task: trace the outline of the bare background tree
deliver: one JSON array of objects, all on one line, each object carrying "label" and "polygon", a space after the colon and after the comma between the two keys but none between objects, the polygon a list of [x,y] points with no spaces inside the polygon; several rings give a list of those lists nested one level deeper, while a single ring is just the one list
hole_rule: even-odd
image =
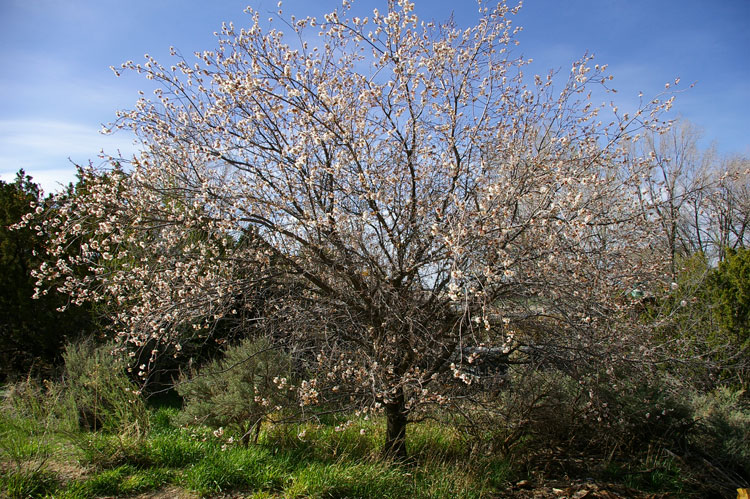
[{"label": "bare background tree", "polygon": [[700,148],[701,131],[689,121],[680,119],[666,134],[647,134],[632,150],[636,158],[650,157],[654,167],[652,174],[646,181],[641,195],[653,203],[654,215],[659,221],[669,255],[671,273],[675,277],[679,270],[679,260],[693,253],[701,252],[714,262],[724,260],[726,248],[735,249],[746,246],[750,201],[748,187],[748,174],[750,170],[748,159],[740,156],[721,158],[712,146],[706,149]]}]

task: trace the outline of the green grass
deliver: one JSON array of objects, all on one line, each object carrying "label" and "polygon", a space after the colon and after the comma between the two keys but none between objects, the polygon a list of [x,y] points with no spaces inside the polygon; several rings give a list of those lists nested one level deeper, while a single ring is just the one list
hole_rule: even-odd
[{"label": "green grass", "polygon": [[84,497],[127,495],[139,493],[158,489],[173,480],[174,476],[170,471],[159,468],[138,469],[125,465],[116,468],[102,471],[95,474],[86,480],[77,483],[71,488]]},{"label": "green grass", "polygon": [[383,463],[350,463],[346,462],[330,463],[311,462],[307,466],[299,468],[293,473],[290,483],[284,490],[284,497],[381,497],[385,498],[398,497],[407,497],[410,484],[400,469]]},{"label": "green grass", "polygon": [[287,470],[283,462],[274,458],[267,449],[250,447],[250,448],[235,448],[210,454],[184,472],[184,482],[190,489],[206,495],[214,493],[237,489],[256,490],[279,490],[286,480]]},{"label": "green grass", "polygon": [[53,473],[43,470],[29,471],[16,470],[0,473],[0,496],[15,499],[46,497],[58,490],[59,484],[57,477]]},{"label": "green grass", "polygon": [[648,492],[664,492],[679,493],[684,491],[684,482],[679,469],[671,458],[648,458],[639,463],[612,463],[605,469],[605,476],[614,481],[620,482],[628,487]]},{"label": "green grass", "polygon": [[145,443],[144,456],[152,465],[157,466],[171,468],[180,468],[188,466],[198,462],[206,456],[215,453],[217,449],[213,442],[207,439],[205,441],[175,432],[172,434],[158,434],[148,439]]},{"label": "green grass", "polygon": [[[169,487],[190,491],[201,496],[237,493],[254,497],[299,497],[322,498],[350,497],[419,498],[476,498],[501,496],[510,483],[522,475],[510,457],[472,454],[470,443],[452,425],[431,421],[410,426],[407,441],[410,458],[406,463],[393,463],[380,459],[385,427],[383,418],[345,420],[341,417],[329,417],[324,421],[264,428],[258,444],[245,448],[238,444],[238,435],[215,436],[211,429],[201,426],[178,427],[179,411],[173,408],[159,408],[150,413],[150,432],[140,436],[84,431],[60,434],[41,430],[32,420],[0,418],[0,447],[3,451],[1,464],[0,497],[53,497],[69,499],[136,495]],[[651,468],[647,474],[624,466],[610,467],[608,476],[632,487],[650,491],[680,491],[680,477],[676,466],[653,461],[642,466]],[[83,471],[74,477],[52,472],[65,462],[79,462]]]},{"label": "green grass", "polygon": [[13,462],[17,467],[22,462],[34,459],[45,459],[53,450],[53,441],[50,437],[50,430],[44,421],[38,421],[29,417],[25,417],[7,412],[0,411],[0,459],[4,462]]}]

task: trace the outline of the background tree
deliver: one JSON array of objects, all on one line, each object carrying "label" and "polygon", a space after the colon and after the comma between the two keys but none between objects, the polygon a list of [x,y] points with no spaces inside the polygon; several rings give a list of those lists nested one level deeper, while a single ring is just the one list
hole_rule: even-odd
[{"label": "background tree", "polygon": [[34,211],[33,204],[41,211],[45,202],[42,198],[39,186],[21,170],[13,183],[0,182],[0,367],[0,377],[27,375],[32,367],[36,374],[49,375],[52,368],[61,361],[62,349],[66,342],[92,331],[91,316],[87,308],[75,308],[64,314],[57,313],[56,309],[66,303],[68,298],[54,293],[42,296],[38,301],[33,300],[35,281],[31,276],[31,271],[40,265],[46,248],[47,234],[41,226],[25,231],[11,231],[11,226]]},{"label": "background tree", "polygon": [[674,277],[679,273],[678,263],[680,259],[701,251],[713,263],[724,259],[726,248],[745,247],[748,238],[749,206],[748,175],[750,168],[747,158],[739,156],[724,158],[718,156],[712,146],[702,150],[699,144],[701,133],[695,125],[681,118],[667,133],[648,133],[630,149],[637,158],[649,157],[653,166],[652,175],[645,180],[641,195],[654,203],[652,216],[659,220],[671,263],[671,271]]},{"label": "background tree", "polygon": [[[217,50],[200,53],[194,64],[178,58],[169,68],[150,58],[142,65],[123,65],[161,83],[154,102],[142,98],[133,111],[123,112],[119,127],[131,127],[143,141],[145,151],[132,161],[130,173],[86,173],[87,194],[67,201],[47,222],[52,235],[47,255],[53,262],[40,268],[37,276],[70,294],[72,300],[116,303],[120,311],[114,319],[117,338],[137,346],[154,343],[153,356],[168,343],[178,350],[185,327],[207,332],[222,317],[238,316],[237,295],[250,304],[270,278],[287,290],[285,299],[265,306],[263,319],[288,346],[303,345],[312,352],[297,393],[303,407],[336,395],[362,410],[384,410],[387,418],[385,452],[404,456],[406,423],[425,405],[447,403],[443,387],[453,379],[473,380],[460,366],[474,361],[462,347],[485,344],[508,351],[528,343],[577,365],[593,357],[598,362],[627,358],[645,341],[641,324],[627,322],[625,291],[664,276],[657,229],[636,198],[651,165],[626,155],[625,138],[637,132],[661,130],[660,111],[671,106],[672,97],[656,98],[629,115],[590,104],[591,91],[609,91],[607,69],[583,58],[558,85],[553,74],[528,78],[522,71],[528,61],[512,55],[514,29],[508,6],[479,7],[478,23],[467,29],[418,21],[410,2],[401,0],[367,18],[349,17],[348,3],[322,20],[290,18],[291,44],[280,30],[263,28],[254,10],[249,28],[223,27]],[[75,256],[64,251],[81,236],[90,239]],[[253,244],[228,244],[249,233]],[[91,268],[83,277],[75,268]]]},{"label": "background tree", "polygon": [[717,327],[713,328],[710,341],[721,348],[721,361],[735,369],[726,369],[723,375],[734,375],[741,385],[746,386],[748,369],[747,362],[747,354],[750,349],[750,250],[742,248],[736,250],[729,248],[725,258],[711,274],[707,283],[707,299],[710,303]]},{"label": "background tree", "polygon": [[707,202],[716,180],[713,174],[716,158],[713,149],[701,150],[698,143],[701,135],[696,126],[686,120],[679,120],[667,133],[649,133],[633,148],[636,157],[649,157],[654,167],[651,175],[644,184],[642,195],[647,197],[653,203],[654,215],[660,223],[668,254],[672,276],[676,279],[678,259],[695,252],[701,251],[708,253],[711,242],[708,232],[706,213]]},{"label": "background tree", "polygon": [[708,225],[710,229],[710,236],[719,260],[724,260],[726,256],[726,250],[747,247],[750,237],[750,161],[743,157],[734,157],[722,161],[715,170],[716,183],[707,201]]}]

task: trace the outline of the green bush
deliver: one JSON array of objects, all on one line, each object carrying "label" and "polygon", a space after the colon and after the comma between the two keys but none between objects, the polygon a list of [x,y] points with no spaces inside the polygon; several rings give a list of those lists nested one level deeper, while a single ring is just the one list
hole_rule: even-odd
[{"label": "green bush", "polygon": [[717,348],[718,354],[716,360],[723,369],[719,374],[728,381],[747,387],[750,364],[747,357],[750,350],[750,250],[740,248],[736,250],[728,249],[726,257],[710,275],[706,287],[706,295],[711,304],[716,326],[709,338],[711,345]]},{"label": "green bush", "polygon": [[8,386],[0,418],[0,458],[6,462],[14,462],[17,470],[21,470],[24,463],[32,460],[41,464],[39,470],[52,458],[62,441],[72,442],[81,454],[82,460],[100,467],[108,467],[124,463],[144,463],[144,439],[149,425],[147,409],[135,386],[126,375],[123,362],[113,355],[109,346],[96,346],[90,340],[81,343],[68,345],[64,354],[64,373],[60,381],[39,383],[32,378]]},{"label": "green bush", "polygon": [[750,403],[745,392],[725,387],[721,387],[709,393],[696,395],[693,401],[696,419],[698,424],[696,429],[691,435],[691,443],[708,457],[715,465],[724,469],[730,474],[742,476],[746,480],[750,480]]},{"label": "green bush", "polygon": [[291,393],[287,385],[290,375],[290,363],[289,358],[264,340],[247,339],[236,346],[228,348],[222,359],[213,361],[198,371],[181,377],[177,390],[184,400],[184,419],[186,423],[201,423],[213,428],[226,428],[237,433],[246,447],[252,434],[257,438],[261,423],[272,414],[289,405]]},{"label": "green bush", "polygon": [[691,384],[709,390],[722,385],[731,385],[747,388],[747,377],[750,372],[750,333],[750,250],[741,248],[737,250],[726,249],[726,259],[714,268],[702,252],[680,258],[675,286],[655,291],[654,296],[643,302],[645,322],[656,321],[655,337],[664,353],[663,359],[668,361],[670,372],[683,379],[690,379]]},{"label": "green bush", "polygon": [[73,425],[82,429],[99,430],[115,433],[143,434],[148,428],[148,413],[144,402],[138,391],[137,386],[128,378],[124,359],[114,353],[112,345],[97,346],[90,340],[68,345],[64,353],[65,372],[62,387],[64,391],[64,409],[69,417],[75,418]]}]

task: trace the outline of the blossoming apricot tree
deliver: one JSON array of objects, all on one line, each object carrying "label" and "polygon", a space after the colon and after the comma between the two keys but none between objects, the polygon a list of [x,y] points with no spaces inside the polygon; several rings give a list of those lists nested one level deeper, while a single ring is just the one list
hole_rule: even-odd
[{"label": "blossoming apricot tree", "polygon": [[[285,302],[264,311],[291,338],[315,337],[320,372],[299,384],[301,402],[313,403],[329,393],[343,393],[369,408],[383,408],[387,417],[386,452],[405,454],[405,430],[411,414],[424,404],[446,402],[441,389],[447,379],[473,380],[461,369],[463,346],[484,344],[511,350],[523,341],[555,344],[569,352],[608,352],[625,345],[638,329],[626,324],[627,290],[659,277],[663,268],[654,250],[656,227],[638,190],[649,173],[648,162],[624,158],[628,143],[641,130],[662,130],[659,114],[673,102],[670,94],[643,103],[628,115],[612,105],[593,105],[592,91],[608,93],[611,77],[588,57],[574,63],[567,77],[525,75],[526,59],[514,56],[513,10],[503,3],[491,8],[480,2],[477,25],[468,28],[419,21],[409,0],[388,1],[386,12],[353,18],[348,2],[322,19],[290,17],[284,31],[268,28],[250,8],[250,27],[223,26],[217,50],[198,53],[194,65],[176,54],[173,66],[163,66],[149,56],[143,65],[128,62],[116,71],[133,70],[161,84],[152,101],[143,97],[115,126],[134,129],[144,147],[126,171],[85,171],[86,191],[57,208],[56,216],[43,221],[54,235],[49,247],[50,262],[37,271],[41,293],[50,282],[77,301],[94,300],[116,305],[115,331],[122,342],[179,346],[186,329],[206,332],[217,319],[238,314],[237,296],[251,296],[268,276],[289,284]],[[88,240],[81,253],[70,257],[63,249],[86,231]]]}]

